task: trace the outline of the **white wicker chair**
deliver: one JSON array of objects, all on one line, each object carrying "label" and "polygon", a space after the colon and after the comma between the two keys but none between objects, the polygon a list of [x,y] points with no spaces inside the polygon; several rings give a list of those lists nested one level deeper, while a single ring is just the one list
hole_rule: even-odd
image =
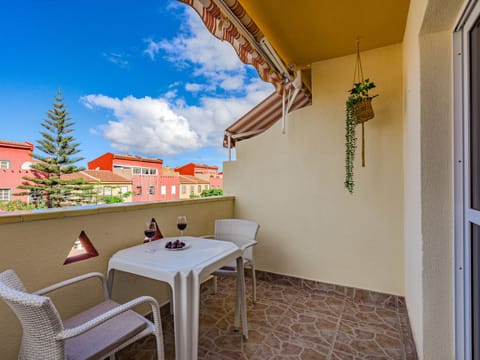
[{"label": "white wicker chair", "polygon": [[[254,304],[256,301],[256,286],[255,263],[253,255],[253,247],[256,243],[256,236],[259,229],[259,225],[253,221],[238,219],[221,219],[215,221],[215,233],[214,237],[208,236],[208,237],[232,242],[239,246],[243,251],[244,266],[251,268],[252,278],[252,300]],[[217,279],[216,275],[229,276],[237,276],[236,263],[231,263],[213,273],[213,282],[214,294],[217,290]]]},{"label": "white wicker chair", "polygon": [[[163,340],[160,316],[158,303],[154,298],[147,296],[137,298],[125,304],[121,305],[109,299],[105,277],[99,273],[91,273],[79,276],[53,285],[33,293],[28,293],[21,281],[13,270],[6,270],[0,274],[0,296],[10,307],[15,313],[21,322],[23,330],[19,359],[101,359],[107,357],[114,359],[114,354],[119,350],[147,335],[154,335],[156,339],[158,359],[164,359]],[[97,277],[101,279],[103,285],[105,301],[69,319],[62,321],[51,299],[42,295],[57,289],[93,277]],[[151,306],[154,322],[151,322],[130,309],[142,303],[147,303]]]}]

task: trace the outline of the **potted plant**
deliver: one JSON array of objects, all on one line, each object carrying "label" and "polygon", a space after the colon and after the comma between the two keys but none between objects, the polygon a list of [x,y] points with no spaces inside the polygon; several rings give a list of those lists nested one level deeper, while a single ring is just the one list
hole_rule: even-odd
[{"label": "potted plant", "polygon": [[[349,92],[349,95],[346,102],[346,133],[345,137],[346,151],[345,178],[345,188],[351,193],[353,193],[354,184],[353,173],[354,161],[357,141],[355,128],[357,124],[362,124],[362,140],[363,138],[364,123],[374,117],[374,113],[371,103],[372,99],[379,95],[370,95],[368,91],[376,87],[375,83],[367,79],[355,83],[353,87]],[[364,155],[363,141],[362,143],[362,166],[365,166]]]}]

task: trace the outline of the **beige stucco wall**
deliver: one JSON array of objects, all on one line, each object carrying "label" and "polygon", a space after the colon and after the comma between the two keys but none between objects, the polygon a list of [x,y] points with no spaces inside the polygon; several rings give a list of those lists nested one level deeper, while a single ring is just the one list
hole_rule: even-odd
[{"label": "beige stucco wall", "polygon": [[405,122],[404,141],[405,175],[405,222],[404,226],[405,240],[405,291],[410,320],[420,359],[454,359],[454,353],[453,213],[453,172],[452,167],[453,145],[452,34],[463,1],[412,0],[404,40]]},{"label": "beige stucco wall", "polygon": [[402,91],[402,48],[400,44],[361,53],[365,75],[377,83],[379,96],[374,101],[376,117],[366,124],[366,168],[361,168],[359,155],[355,162],[356,190],[351,196],[344,187],[345,127],[344,112],[347,90],[351,87],[355,60],[353,55],[315,63],[312,67],[313,105],[288,115],[287,134],[282,136],[278,123],[263,135],[238,143],[236,161],[224,163],[224,193],[236,195],[235,216],[255,220],[261,225],[256,253],[257,266],[263,270],[326,282],[403,295],[403,228]]},{"label": "beige stucco wall", "polygon": [[418,354],[423,354],[423,259],[421,220],[421,139],[420,124],[421,112],[420,79],[420,50],[418,41],[419,31],[427,3],[426,1],[411,1],[409,14],[406,27],[403,46],[405,99],[404,140],[403,138],[404,164],[404,240],[405,296],[411,325],[417,348]]},{"label": "beige stucco wall", "polygon": [[[231,218],[233,214],[234,197],[223,197],[195,200],[110,206],[78,211],[56,211],[45,214],[0,217],[0,272],[10,268],[15,270],[30,291],[36,290],[59,281],[92,271],[106,273],[109,258],[116,251],[143,242],[143,223],[154,216],[164,236],[174,236],[179,234],[176,228],[176,216],[185,214],[189,220],[185,235],[197,235],[212,234],[214,229],[214,220],[218,218]],[[116,273],[113,289],[113,297],[122,303],[140,295],[151,295],[156,297],[160,303],[165,303],[168,298],[167,285],[151,280],[145,279],[122,273]],[[62,316],[66,317],[79,311],[98,300],[101,296],[98,285],[95,281],[90,281],[68,289],[52,293],[52,297]],[[14,314],[5,303],[0,301],[0,359],[16,359],[21,335],[21,327]],[[62,265],[74,242],[83,229],[99,253],[98,257],[75,263]]]}]

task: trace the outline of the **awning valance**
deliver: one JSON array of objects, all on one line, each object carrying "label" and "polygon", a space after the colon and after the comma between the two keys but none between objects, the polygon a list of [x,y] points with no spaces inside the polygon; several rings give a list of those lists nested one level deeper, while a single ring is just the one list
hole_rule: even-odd
[{"label": "awning valance", "polygon": [[[234,148],[237,141],[248,139],[265,131],[282,118],[283,114],[282,108],[284,106],[283,96],[274,92],[251,110],[232,124],[225,130],[225,134],[223,142],[223,146],[227,148]],[[285,105],[289,110],[289,112],[299,109],[311,104],[311,96],[309,92],[303,89],[296,95],[291,104],[287,102]],[[288,85],[286,90],[288,93]]]}]

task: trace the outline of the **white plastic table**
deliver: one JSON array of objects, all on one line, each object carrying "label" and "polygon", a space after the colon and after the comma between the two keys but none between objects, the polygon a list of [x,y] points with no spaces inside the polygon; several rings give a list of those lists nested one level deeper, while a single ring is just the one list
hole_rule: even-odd
[{"label": "white plastic table", "polygon": [[[145,252],[149,244],[143,244],[119,251],[110,258],[108,266],[108,276],[110,287],[113,283],[114,269],[139,275],[168,283],[172,290],[174,318],[176,360],[196,360],[198,355],[198,341],[200,284],[214,271],[231,262],[236,260],[239,275],[237,281],[235,316],[234,325],[238,330],[241,312],[243,336],[248,339],[248,333],[246,313],[245,288],[242,253],[242,249],[230,242],[194,237],[175,237],[153,241],[151,245],[156,251],[152,253]],[[180,239],[190,245],[188,249],[173,251],[165,249],[165,244],[170,240]]]}]

